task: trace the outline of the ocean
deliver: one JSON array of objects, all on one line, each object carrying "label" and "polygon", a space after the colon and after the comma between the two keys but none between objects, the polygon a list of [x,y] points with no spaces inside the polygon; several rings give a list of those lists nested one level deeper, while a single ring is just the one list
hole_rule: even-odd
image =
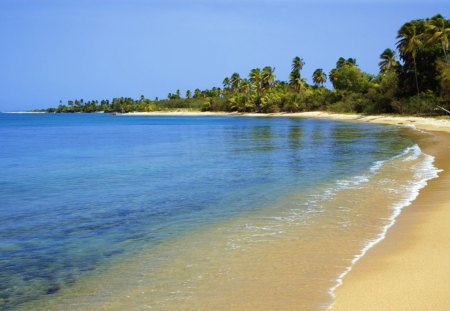
[{"label": "ocean", "polygon": [[402,209],[412,201],[428,180],[437,176],[432,157],[421,152],[408,130],[393,126],[341,121],[281,117],[193,116],[118,116],[107,114],[0,114],[0,310],[326,310],[333,302],[334,291],[355,262],[372,246],[382,239]]}]

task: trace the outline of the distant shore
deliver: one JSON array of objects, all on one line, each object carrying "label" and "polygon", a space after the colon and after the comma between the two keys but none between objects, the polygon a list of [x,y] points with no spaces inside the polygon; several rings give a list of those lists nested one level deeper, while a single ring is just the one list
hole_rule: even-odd
[{"label": "distant shore", "polygon": [[261,113],[213,112],[178,111],[174,111],[166,112],[161,111],[157,112],[137,112],[118,114],[116,115],[127,116],[237,116],[260,117],[288,117],[311,118],[318,118],[340,120],[350,120],[362,122],[385,124],[403,125],[416,127],[417,129],[433,131],[443,131],[450,132],[450,119],[441,119],[430,117],[425,117],[386,115],[374,115],[352,114],[341,114],[315,111],[311,112],[289,113],[271,113],[267,114]]}]

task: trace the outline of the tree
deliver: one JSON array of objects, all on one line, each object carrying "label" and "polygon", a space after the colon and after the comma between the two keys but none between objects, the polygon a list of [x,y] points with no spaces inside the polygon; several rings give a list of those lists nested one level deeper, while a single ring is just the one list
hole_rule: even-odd
[{"label": "tree", "polygon": [[303,67],[306,63],[300,57],[296,56],[293,60],[292,63],[291,70],[289,78],[289,84],[295,91],[300,92],[303,85],[303,81],[302,81],[300,72]]},{"label": "tree", "polygon": [[246,79],[242,79],[240,83],[240,91],[244,93],[248,93],[250,90],[250,84],[248,80]]},{"label": "tree", "polygon": [[293,58],[292,65],[292,71],[296,71],[300,72],[305,64],[305,62],[299,57],[297,56]]},{"label": "tree", "polygon": [[237,73],[233,73],[231,77],[230,76],[230,80],[231,90],[233,91],[237,91],[239,89],[240,81],[240,75]]},{"label": "tree", "polygon": [[436,15],[430,19],[426,25],[426,30],[425,34],[429,37],[426,41],[427,44],[433,44],[440,43],[444,55],[444,59],[448,62],[447,52],[449,45],[450,27],[444,18],[440,15]]},{"label": "tree", "polygon": [[275,79],[275,73],[274,75],[275,68],[269,67],[271,66],[267,66],[263,68],[261,76],[261,85],[263,90],[267,90],[274,86]]},{"label": "tree", "polygon": [[386,48],[380,56],[381,61],[379,62],[380,72],[384,73],[396,69],[399,65],[396,55],[395,51]]},{"label": "tree", "polygon": [[226,90],[228,90],[229,89],[231,85],[230,80],[227,76],[223,81],[222,84],[223,84],[223,88]]},{"label": "tree", "polygon": [[189,99],[192,97],[191,91],[189,90],[187,90],[186,93],[186,98]]},{"label": "tree", "polygon": [[358,66],[354,65],[354,62],[347,62],[347,61],[343,64],[338,60],[336,68],[332,69],[329,74],[330,80],[336,90],[344,90],[359,93],[364,93],[367,89],[369,85],[370,76],[360,70]]},{"label": "tree", "polygon": [[420,33],[418,33],[418,21],[413,21],[405,24],[401,27],[398,33],[397,37],[398,41],[397,43],[397,47],[403,60],[407,61],[411,59],[413,60],[415,80],[417,92],[420,93],[417,72],[417,68],[416,57],[419,49],[423,46],[423,42],[421,40]]},{"label": "tree", "polygon": [[326,74],[322,71],[324,70],[320,68],[318,69],[316,69],[313,74],[313,82],[317,85],[322,85],[326,82],[327,78]]},{"label": "tree", "polygon": [[203,95],[202,94],[201,90],[197,88],[197,89],[194,90],[194,98],[199,98]]},{"label": "tree", "polygon": [[259,68],[255,68],[251,70],[249,74],[249,80],[252,87],[254,91],[258,94],[259,94],[261,87],[261,78],[262,74],[260,69]]}]

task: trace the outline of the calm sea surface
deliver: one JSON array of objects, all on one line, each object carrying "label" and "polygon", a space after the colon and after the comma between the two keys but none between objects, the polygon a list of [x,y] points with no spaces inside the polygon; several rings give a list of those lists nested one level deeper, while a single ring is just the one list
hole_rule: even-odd
[{"label": "calm sea surface", "polygon": [[[141,297],[128,304],[128,309],[142,310],[144,306],[164,310],[243,309],[247,306],[260,307],[252,299],[276,293],[274,276],[263,266],[272,260],[296,272],[291,281],[305,280],[305,290],[311,290],[317,299],[305,303],[303,310],[323,308],[330,299],[330,288],[367,242],[377,237],[395,210],[395,206],[414,195],[403,189],[411,189],[410,181],[422,181],[432,168],[410,138],[393,126],[309,119],[230,117],[134,117],[102,114],[0,114],[0,310],[29,309],[101,309],[111,302],[110,309],[121,309],[121,304],[110,301],[120,294],[139,287]],[[266,291],[256,292],[250,289],[255,282],[267,282]],[[279,283],[280,294],[263,305],[276,308],[284,284]],[[329,275],[318,277],[327,268],[312,270],[311,262],[321,263],[321,267],[330,266]],[[241,295],[248,289],[246,302],[232,298],[237,288]],[[295,240],[297,255],[282,253]],[[380,200],[369,201],[380,188]],[[291,282],[281,271],[282,281]],[[419,164],[425,173],[417,175]],[[258,259],[272,253],[272,258]]]}]

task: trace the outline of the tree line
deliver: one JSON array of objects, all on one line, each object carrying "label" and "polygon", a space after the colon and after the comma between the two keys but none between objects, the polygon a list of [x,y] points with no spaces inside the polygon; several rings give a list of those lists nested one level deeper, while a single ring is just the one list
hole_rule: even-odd
[{"label": "tree line", "polygon": [[[61,101],[59,107],[46,109],[47,112],[124,112],[140,111],[145,112],[184,109],[204,111],[255,112],[267,113],[278,112],[297,112],[319,110],[325,110],[337,112],[418,114],[427,115],[438,114],[450,109],[450,66],[449,51],[450,21],[439,14],[430,18],[413,20],[406,23],[398,30],[396,49],[388,48],[381,53],[379,63],[379,73],[375,75],[367,74],[359,68],[356,59],[340,57],[335,66],[327,75],[322,68],[315,69],[312,76],[313,85],[308,83],[301,73],[306,61],[297,56],[292,59],[291,71],[286,81],[276,79],[275,68],[269,66],[251,69],[247,76],[241,77],[240,73],[234,73],[224,79],[221,86],[203,90],[197,89],[181,94],[180,90],[168,94],[166,99],[149,99],[142,96],[138,99],[121,97],[110,100],[95,100],[87,101],[79,100],[69,101],[64,105]],[[333,86],[332,90],[324,86],[328,79]]]}]

